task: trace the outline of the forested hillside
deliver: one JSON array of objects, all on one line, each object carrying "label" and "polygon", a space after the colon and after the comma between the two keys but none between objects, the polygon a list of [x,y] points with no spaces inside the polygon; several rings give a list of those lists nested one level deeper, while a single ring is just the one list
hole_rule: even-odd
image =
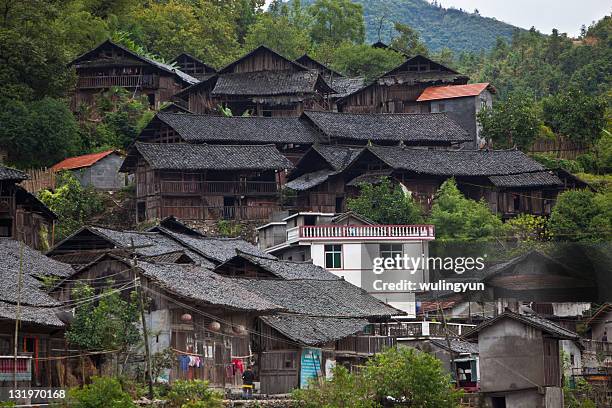
[{"label": "forested hillside", "polygon": [[518,28],[493,18],[483,17],[473,10],[462,10],[451,8],[444,8],[436,2],[431,3],[425,0],[353,0],[363,6],[366,29],[366,40],[371,43],[378,41],[388,42],[395,36],[393,24],[397,22],[409,25],[419,33],[423,41],[431,51],[439,51],[446,47],[455,52],[489,50],[494,46],[498,37],[509,39]]}]

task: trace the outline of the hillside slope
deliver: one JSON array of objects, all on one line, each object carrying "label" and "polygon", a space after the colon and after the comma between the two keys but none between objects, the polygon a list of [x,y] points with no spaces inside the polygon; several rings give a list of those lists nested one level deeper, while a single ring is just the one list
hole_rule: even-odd
[{"label": "hillside slope", "polygon": [[[456,9],[447,9],[435,6],[425,0],[352,0],[363,5],[366,24],[366,30],[367,42],[372,43],[378,41],[378,31],[380,16],[385,15],[385,22],[381,31],[381,38],[383,42],[388,42],[393,32],[393,22],[400,22],[409,25],[420,33],[422,39],[431,51],[438,51],[446,46],[455,52],[488,50],[495,45],[497,37],[511,38],[513,32],[519,28],[493,18],[483,17],[477,14]],[[306,5],[311,4],[314,0],[302,0],[302,4]]]}]

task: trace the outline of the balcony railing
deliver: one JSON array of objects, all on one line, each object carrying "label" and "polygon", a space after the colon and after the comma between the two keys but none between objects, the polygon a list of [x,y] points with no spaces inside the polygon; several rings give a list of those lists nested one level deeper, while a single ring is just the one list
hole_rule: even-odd
[{"label": "balcony railing", "polygon": [[161,206],[161,218],[172,216],[188,220],[217,220],[221,219],[232,220],[257,220],[261,221],[268,220],[273,212],[277,212],[280,208],[277,206],[182,206]]},{"label": "balcony railing", "polygon": [[607,342],[592,340],[582,340],[586,351],[589,351],[597,353],[603,353],[601,354],[612,356],[612,342]]},{"label": "balcony railing", "polygon": [[78,79],[77,87],[81,89],[85,89],[106,88],[115,86],[133,88],[159,88],[159,76],[150,74],[148,75],[123,75],[101,76],[80,76]]},{"label": "balcony railing", "polygon": [[[435,238],[435,231],[433,225],[317,225],[313,226],[303,226],[299,227],[299,239],[328,239],[332,238],[349,239],[366,239],[379,238],[403,240],[407,239],[424,240],[431,240]],[[288,231],[288,241],[290,236],[290,231]]]},{"label": "balcony railing", "polygon": [[347,353],[353,353],[363,355],[372,355],[380,352],[387,348],[394,346],[396,343],[396,338],[385,336],[371,336],[361,335],[359,336],[351,336],[337,341],[336,348],[336,352]]},{"label": "balcony railing", "polygon": [[242,181],[238,182],[230,181],[162,181],[156,187],[157,192],[163,193],[178,194],[218,195],[274,195],[279,192],[277,183],[264,181]]},{"label": "balcony railing", "polygon": [[32,356],[17,356],[16,367],[15,366],[15,356],[0,356],[0,382],[13,381],[11,380],[24,381],[31,381],[32,377]]},{"label": "balcony railing", "polygon": [[390,336],[401,338],[418,338],[423,337],[444,338],[448,332],[448,336],[460,336],[475,326],[471,324],[453,323],[447,323],[447,332],[445,329],[443,323],[439,322],[423,321],[411,321],[409,322],[402,322],[388,323],[387,325]]}]

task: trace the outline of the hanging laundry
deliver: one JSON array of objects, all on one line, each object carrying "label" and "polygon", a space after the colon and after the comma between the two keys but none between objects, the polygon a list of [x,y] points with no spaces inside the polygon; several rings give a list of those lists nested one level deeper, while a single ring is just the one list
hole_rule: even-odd
[{"label": "hanging laundry", "polygon": [[230,364],[226,366],[226,377],[229,379],[233,378],[235,374],[234,369],[234,365],[232,364]]},{"label": "hanging laundry", "polygon": [[189,356],[185,355],[180,355],[178,359],[179,359],[179,366],[182,371],[188,371],[189,367],[190,360]]},{"label": "hanging laundry", "polygon": [[239,371],[241,375],[244,371],[244,365],[242,360],[237,358],[232,360],[232,363],[236,369],[238,371]]}]

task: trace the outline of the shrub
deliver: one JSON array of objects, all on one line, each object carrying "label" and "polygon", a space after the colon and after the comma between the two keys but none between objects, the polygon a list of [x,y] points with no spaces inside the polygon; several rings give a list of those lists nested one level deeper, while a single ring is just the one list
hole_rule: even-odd
[{"label": "shrub", "polygon": [[92,383],[81,388],[74,388],[69,391],[63,406],[73,408],[128,408],[137,407],[133,402],[129,394],[123,390],[120,383],[116,378],[108,377],[92,377]]},{"label": "shrub", "polygon": [[548,227],[555,239],[567,241],[603,241],[609,239],[612,232],[612,190],[597,194],[589,190],[568,190],[559,195],[548,222]]},{"label": "shrub", "polygon": [[419,205],[414,201],[409,193],[405,193],[399,185],[394,185],[389,178],[385,177],[380,183],[376,185],[365,183],[360,183],[360,194],[355,198],[349,198],[347,204],[347,208],[377,223],[384,224],[413,224],[422,222],[421,209]]},{"label": "shrub", "polygon": [[220,408],[223,406],[222,401],[222,395],[218,392],[209,388],[207,381],[197,380],[188,381],[180,380],[176,380],[172,385],[171,389],[168,393],[169,408]]},{"label": "shrub", "polygon": [[308,389],[301,389],[293,391],[293,398],[299,402],[301,407],[306,408],[317,408],[321,407],[332,408],[373,408],[381,406],[373,398],[373,392],[362,376],[358,374],[351,374],[344,366],[336,366],[333,371],[333,377],[328,380],[324,380],[320,383],[312,382]]}]

